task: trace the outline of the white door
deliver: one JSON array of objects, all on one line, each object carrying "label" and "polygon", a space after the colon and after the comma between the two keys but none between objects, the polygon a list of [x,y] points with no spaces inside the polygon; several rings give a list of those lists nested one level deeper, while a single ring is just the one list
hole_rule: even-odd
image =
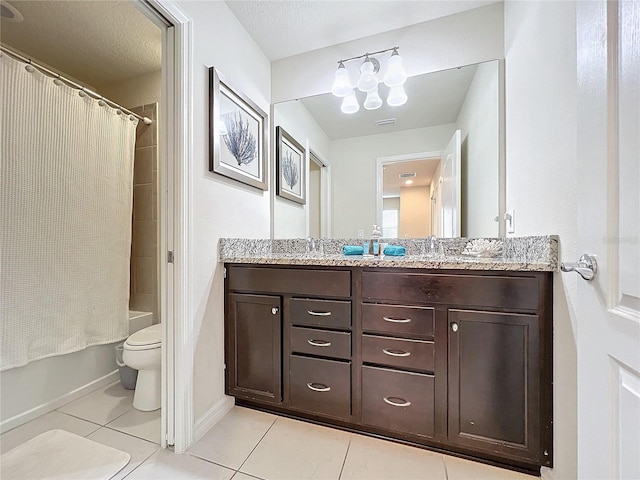
[{"label": "white door", "polygon": [[611,2],[597,0],[592,2],[577,2],[578,102],[578,251],[595,255],[599,269],[593,281],[578,281],[577,327],[578,371],[578,479],[640,479],[640,35],[640,2],[631,1]]},{"label": "white door", "polygon": [[461,234],[461,178],[460,174],[461,166],[461,130],[456,130],[454,134],[442,155],[442,163],[440,192],[441,204],[441,225],[440,236],[445,237],[459,237]]}]

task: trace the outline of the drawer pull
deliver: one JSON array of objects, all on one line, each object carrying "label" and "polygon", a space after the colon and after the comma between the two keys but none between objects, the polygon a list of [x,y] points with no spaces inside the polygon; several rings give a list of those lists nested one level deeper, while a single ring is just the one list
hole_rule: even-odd
[{"label": "drawer pull", "polygon": [[309,343],[307,344],[318,347],[329,347],[331,346],[331,342],[329,342],[321,340],[310,339],[306,341]]},{"label": "drawer pull", "polygon": [[310,315],[317,316],[331,316],[333,312],[329,311],[320,311],[308,310],[308,314]]},{"label": "drawer pull", "polygon": [[383,315],[383,320],[388,322],[397,323],[409,323],[411,322],[411,318],[395,318],[384,316]]},{"label": "drawer pull", "polygon": [[411,352],[407,352],[402,350],[390,349],[383,349],[384,353],[390,356],[399,357],[407,357],[411,355]]},{"label": "drawer pull", "polygon": [[383,400],[388,404],[397,407],[407,407],[411,405],[411,402],[397,397],[383,397]]},{"label": "drawer pull", "polygon": [[307,383],[307,387],[312,390],[318,392],[327,392],[331,390],[331,388],[330,387],[323,384],[310,382],[312,383]]}]

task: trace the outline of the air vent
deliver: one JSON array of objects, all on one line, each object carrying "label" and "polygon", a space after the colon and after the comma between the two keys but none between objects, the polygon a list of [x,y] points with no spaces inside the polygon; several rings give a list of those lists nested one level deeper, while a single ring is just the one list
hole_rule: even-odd
[{"label": "air vent", "polygon": [[388,119],[384,119],[375,121],[376,125],[381,127],[385,126],[389,126],[394,125],[397,123],[397,119],[395,118],[390,118]]},{"label": "air vent", "polygon": [[400,179],[405,179],[412,178],[416,177],[416,173],[414,172],[412,173],[400,173],[399,176]]}]

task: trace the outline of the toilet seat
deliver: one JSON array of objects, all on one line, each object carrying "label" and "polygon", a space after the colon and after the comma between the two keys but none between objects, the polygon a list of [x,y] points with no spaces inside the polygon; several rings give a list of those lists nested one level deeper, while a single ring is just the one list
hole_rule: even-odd
[{"label": "toilet seat", "polygon": [[124,344],[124,349],[131,351],[149,350],[154,349],[161,348],[162,333],[161,324],[155,324],[140,330],[128,337]]}]

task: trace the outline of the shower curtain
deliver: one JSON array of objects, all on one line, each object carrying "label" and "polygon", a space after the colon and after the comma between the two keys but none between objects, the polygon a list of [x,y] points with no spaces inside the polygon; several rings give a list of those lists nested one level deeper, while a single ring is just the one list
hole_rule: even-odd
[{"label": "shower curtain", "polygon": [[3,53],[0,57],[0,104],[1,108],[0,173],[0,370],[21,366],[34,360],[81,350],[89,346],[120,341],[128,335],[129,265],[130,258],[133,179],[133,160],[137,122],[92,98],[45,75]]}]

